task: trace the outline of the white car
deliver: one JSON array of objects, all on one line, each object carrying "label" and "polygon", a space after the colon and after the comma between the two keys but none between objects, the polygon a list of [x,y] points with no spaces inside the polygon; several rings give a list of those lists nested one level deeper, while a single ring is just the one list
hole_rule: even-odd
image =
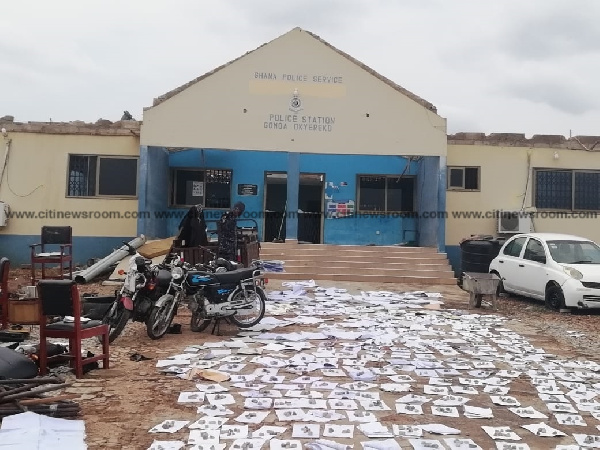
[{"label": "white car", "polygon": [[500,277],[498,293],[507,292],[545,301],[546,306],[553,309],[572,308],[600,308],[600,246],[591,240],[581,237],[563,234],[545,233],[530,233],[516,235],[507,240],[490,264],[489,272],[494,273]]}]

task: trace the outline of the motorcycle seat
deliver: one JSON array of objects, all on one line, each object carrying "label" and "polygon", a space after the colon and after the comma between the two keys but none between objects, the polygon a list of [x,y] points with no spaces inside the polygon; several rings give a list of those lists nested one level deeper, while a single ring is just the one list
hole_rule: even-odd
[{"label": "motorcycle seat", "polygon": [[225,284],[236,283],[242,280],[251,278],[256,268],[243,268],[232,271],[219,273],[215,273],[214,276],[221,284]]}]

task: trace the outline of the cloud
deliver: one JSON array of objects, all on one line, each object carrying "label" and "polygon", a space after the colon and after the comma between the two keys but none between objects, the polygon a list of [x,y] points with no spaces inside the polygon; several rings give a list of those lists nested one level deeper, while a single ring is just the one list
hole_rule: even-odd
[{"label": "cloud", "polygon": [[600,14],[600,3],[596,1],[581,0],[572,2],[563,2],[557,7],[550,2],[547,7],[522,15],[516,16],[515,20],[506,22],[506,31],[503,46],[504,51],[513,58],[521,60],[542,60],[584,54],[600,53],[600,28],[596,22]]},{"label": "cloud", "polygon": [[600,67],[600,29],[593,22],[600,14],[600,0],[505,0],[494,2],[475,0],[310,0],[292,2],[281,0],[177,0],[169,3],[163,0],[105,0],[99,3],[65,0],[53,3],[42,0],[5,3],[0,16],[0,84],[4,89],[0,101],[0,115],[11,114],[19,120],[95,120],[100,117],[117,120],[125,108],[140,119],[143,107],[152,105],[152,99],[299,26],[316,34],[411,91],[436,105],[442,116],[448,119],[449,131],[493,131],[545,133],[571,128],[582,134],[597,134],[600,113],[590,99],[600,98],[600,87],[596,80]]},{"label": "cloud", "polygon": [[225,2],[232,10],[237,11],[238,18],[246,24],[256,28],[267,27],[286,31],[297,26],[303,27],[311,31],[318,31],[315,29],[326,29],[330,34],[349,27],[351,19],[357,18],[372,9],[367,2],[360,0],[329,0],[279,1],[275,2],[268,0],[230,0]]},{"label": "cloud", "polygon": [[524,80],[519,82],[515,82],[505,87],[504,91],[508,94],[516,98],[524,99],[536,103],[545,104],[560,111],[577,115],[598,109],[597,101],[592,97],[582,88],[575,84],[568,84],[561,80]]}]

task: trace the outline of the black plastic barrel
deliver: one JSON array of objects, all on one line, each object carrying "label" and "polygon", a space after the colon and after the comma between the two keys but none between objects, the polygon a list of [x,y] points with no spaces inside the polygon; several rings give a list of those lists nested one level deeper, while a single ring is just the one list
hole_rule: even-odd
[{"label": "black plastic barrel", "polygon": [[498,255],[500,249],[506,240],[502,239],[488,239],[474,238],[465,240],[460,244],[461,250],[461,273],[467,272],[484,273],[488,273],[491,261]]}]

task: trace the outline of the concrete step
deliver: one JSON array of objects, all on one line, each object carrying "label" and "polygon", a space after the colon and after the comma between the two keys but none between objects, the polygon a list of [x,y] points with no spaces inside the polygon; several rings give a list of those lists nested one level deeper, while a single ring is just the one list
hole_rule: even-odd
[{"label": "concrete step", "polygon": [[314,244],[304,245],[261,243],[261,251],[279,251],[284,253],[311,254],[321,252],[327,252],[333,249],[337,252],[344,253],[392,253],[405,254],[410,253],[429,254],[438,252],[437,248],[429,247],[413,247],[391,246],[354,246]]},{"label": "concrete step", "polygon": [[313,266],[301,266],[285,263],[284,270],[289,273],[306,274],[310,275],[320,272],[325,272],[330,274],[373,275],[398,276],[404,276],[449,277],[453,277],[453,272],[448,266],[448,270],[439,269],[409,268],[402,269],[396,268],[385,268],[369,266],[364,266],[359,268],[355,267],[349,267],[341,265],[335,266],[321,267],[317,268]]},{"label": "concrete step", "polygon": [[261,248],[260,255],[261,259],[293,260],[299,261],[303,260],[310,261],[324,260],[331,261],[350,261],[375,262],[380,261],[395,262],[401,262],[414,263],[439,260],[442,261],[447,261],[447,257],[446,253],[416,254],[399,255],[387,254],[357,254],[339,253],[334,250],[317,254],[294,254],[290,252],[287,253],[263,251]]},{"label": "concrete step", "polygon": [[428,285],[443,284],[452,285],[457,283],[445,253],[440,253],[437,248],[423,247],[379,246],[339,245],[277,243],[261,243],[260,259],[284,261],[284,273],[266,273],[267,278],[291,280],[319,280],[403,283]]},{"label": "concrete step", "polygon": [[309,276],[303,273],[285,272],[281,273],[265,273],[267,279],[298,280],[307,280],[311,279],[316,280],[346,281],[365,282],[391,283],[406,284],[429,285],[456,285],[456,278],[447,277],[412,276],[390,275],[344,274],[316,273]]},{"label": "concrete step", "polygon": [[[408,269],[413,268],[416,270],[450,270],[450,265],[447,259],[430,259],[414,260],[387,258],[380,258],[372,260],[356,259],[337,259],[330,257],[325,258],[313,259],[293,259],[287,258],[285,261],[287,266],[301,266],[325,268],[323,267],[342,266],[358,270],[366,266],[371,266],[380,267],[388,269]],[[261,255],[261,259],[266,260],[270,259],[274,260],[277,258],[267,258]]]}]

